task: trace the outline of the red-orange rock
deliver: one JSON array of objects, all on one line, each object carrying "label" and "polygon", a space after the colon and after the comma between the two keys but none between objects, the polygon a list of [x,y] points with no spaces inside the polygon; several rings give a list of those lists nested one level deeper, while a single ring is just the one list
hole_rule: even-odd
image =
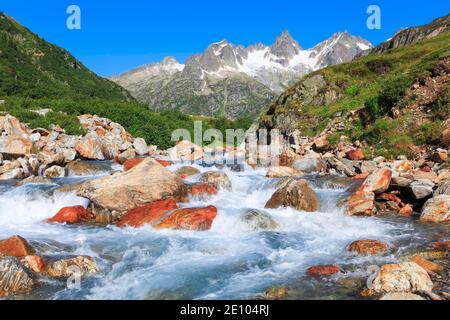
[{"label": "red-orange rock", "polygon": [[117,224],[119,227],[123,228],[127,226],[138,228],[143,226],[147,224],[154,224],[158,222],[164,215],[173,210],[178,209],[177,202],[173,199],[164,200],[156,201],[148,205],[138,208],[131,210],[122,217]]},{"label": "red-orange rock", "polygon": [[27,268],[36,273],[44,273],[46,270],[47,266],[43,258],[42,257],[33,255],[34,256],[26,256],[23,260],[23,262]]},{"label": "red-orange rock", "polygon": [[35,251],[27,241],[23,238],[19,236],[13,236],[13,237],[0,241],[0,256],[20,257],[24,257],[30,255],[34,255]]},{"label": "red-orange rock", "polygon": [[208,231],[211,227],[213,222],[217,215],[217,208],[213,206],[210,206],[205,208],[192,208],[180,209],[175,211],[167,217],[162,220],[155,228],[163,228],[179,230]]},{"label": "red-orange rock", "polygon": [[48,223],[60,223],[73,224],[80,223],[84,221],[89,220],[92,218],[90,213],[82,206],[75,206],[71,207],[67,207],[63,208],[53,217],[47,220]]},{"label": "red-orange rock", "polygon": [[375,196],[373,192],[365,192],[357,191],[350,196],[347,201],[346,210],[346,214],[352,216],[371,216],[376,213],[376,209],[374,199],[375,201]]},{"label": "red-orange rock", "polygon": [[397,197],[397,196],[393,194],[383,193],[377,197],[377,200],[389,201],[396,202],[394,203],[400,204],[402,203],[401,199]]},{"label": "red-orange rock", "polygon": [[367,172],[363,173],[362,173],[350,178],[352,180],[365,180],[369,175],[369,173]]},{"label": "red-orange rock", "polygon": [[158,163],[165,167],[168,167],[172,165],[172,163],[170,161],[158,159],[155,159]]},{"label": "red-orange rock", "polygon": [[357,149],[351,150],[346,153],[346,155],[347,159],[351,160],[358,161],[364,160],[365,157],[364,152],[361,148],[359,148]]},{"label": "red-orange rock", "polygon": [[197,197],[202,197],[206,196],[215,195],[218,193],[218,190],[213,186],[209,184],[205,183],[197,183],[191,186],[191,192],[192,196]]},{"label": "red-orange rock", "polygon": [[413,206],[409,204],[406,204],[405,206],[401,208],[399,212],[398,212],[400,216],[409,217],[411,217],[413,214],[414,213]]},{"label": "red-orange rock", "polygon": [[424,269],[428,272],[432,272],[441,271],[443,270],[443,267],[440,265],[427,260],[424,258],[418,255],[416,255],[409,260],[412,262],[414,262]]},{"label": "red-orange rock", "polygon": [[323,266],[314,266],[307,269],[307,274],[314,277],[321,276],[328,276],[336,274],[340,272],[341,270],[339,266],[335,265],[327,265]]},{"label": "red-orange rock", "polygon": [[359,189],[359,191],[370,192],[377,194],[381,194],[387,191],[389,188],[392,177],[392,171],[389,169],[381,169],[374,172],[370,175],[368,177]]},{"label": "red-orange rock", "polygon": [[446,241],[444,242],[437,242],[432,244],[433,248],[437,250],[450,250],[450,241]]},{"label": "red-orange rock", "polygon": [[125,161],[124,166],[124,170],[125,172],[130,170],[138,165],[145,160],[143,159],[145,158],[132,158],[134,159],[129,159]]},{"label": "red-orange rock", "polygon": [[361,255],[377,255],[386,252],[388,248],[388,245],[380,241],[374,240],[361,240],[353,242],[348,248],[349,253],[350,252],[354,252]]}]

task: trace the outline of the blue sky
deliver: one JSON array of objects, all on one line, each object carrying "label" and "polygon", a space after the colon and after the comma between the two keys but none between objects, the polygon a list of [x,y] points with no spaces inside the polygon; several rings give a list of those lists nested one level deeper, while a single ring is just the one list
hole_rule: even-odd
[{"label": "blue sky", "polygon": [[[311,47],[338,31],[348,31],[353,34],[361,36],[376,44],[388,39],[398,28],[424,24],[436,18],[450,13],[450,1],[446,0],[368,0],[315,1],[285,0],[260,1],[242,0],[211,1],[130,0],[126,1],[108,0],[1,0],[0,10],[5,12],[45,39],[67,49],[90,68],[100,75],[109,76],[143,64],[160,60],[170,54],[183,63],[190,54],[202,52],[210,43],[225,39],[236,44],[250,45],[259,41],[270,45],[283,30],[288,29],[295,39],[305,48]],[[382,11],[382,30],[370,30],[366,27],[367,7],[372,4],[378,5]],[[81,8],[81,30],[68,30],[66,26],[66,8],[74,3]]]}]

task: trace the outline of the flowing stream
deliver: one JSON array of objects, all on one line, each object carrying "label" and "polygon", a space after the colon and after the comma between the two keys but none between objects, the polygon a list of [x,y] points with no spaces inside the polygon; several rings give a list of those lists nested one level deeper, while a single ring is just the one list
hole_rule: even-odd
[{"label": "flowing stream", "polygon": [[[221,169],[229,176],[233,184],[233,192],[220,191],[218,195],[204,201],[193,200],[185,207],[217,206],[218,215],[210,231],[200,232],[153,230],[150,226],[139,229],[120,229],[116,227],[51,225],[44,222],[63,207],[77,205],[87,205],[87,201],[70,193],[54,192],[57,187],[94,177],[72,177],[56,179],[53,184],[31,184],[18,187],[12,182],[0,183],[0,240],[17,234],[27,239],[45,257],[56,257],[69,254],[93,256],[100,267],[102,272],[82,280],[80,289],[68,289],[65,282],[45,278],[30,295],[16,298],[51,299],[261,299],[268,288],[276,286],[288,286],[291,290],[290,299],[358,299],[358,290],[368,276],[367,266],[397,261],[399,257],[420,248],[430,241],[441,238],[449,230],[439,226],[425,226],[411,219],[361,218],[345,216],[336,203],[345,196],[350,183],[341,183],[341,178],[319,178],[313,175],[306,176],[322,201],[319,213],[304,213],[289,209],[265,210],[281,225],[277,231],[253,231],[240,217],[248,209],[264,210],[264,206],[275,190],[277,179],[265,178],[266,170],[246,167],[244,172],[233,172],[228,168]],[[388,242],[392,248],[389,254],[381,257],[358,257],[346,251],[346,246],[358,239],[375,239]],[[305,275],[306,268],[320,264],[339,264],[345,272],[325,279],[314,279]],[[220,169],[195,165],[202,172]],[[175,170],[183,165],[177,164],[168,169]],[[199,176],[193,176],[188,181],[195,182]],[[100,170],[99,175],[109,174]]]}]

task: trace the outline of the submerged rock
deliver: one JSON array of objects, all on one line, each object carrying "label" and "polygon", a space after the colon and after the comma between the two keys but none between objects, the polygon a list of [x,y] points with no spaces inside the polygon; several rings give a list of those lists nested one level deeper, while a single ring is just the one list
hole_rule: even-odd
[{"label": "submerged rock", "polygon": [[72,224],[76,224],[91,220],[92,218],[91,214],[82,206],[74,206],[72,207],[67,207],[63,208],[53,217],[47,220],[48,223],[59,223]]},{"label": "submerged rock", "polygon": [[91,204],[92,213],[102,221],[110,219],[107,223],[114,222],[124,214],[130,210],[144,206],[155,201],[167,199],[172,199],[183,202],[188,200],[188,188],[177,176],[166,169],[153,159],[146,159],[137,166],[126,172],[114,174],[110,176],[97,179],[84,183],[78,191],[77,194],[90,200]]},{"label": "submerged rock", "polygon": [[195,198],[206,199],[211,196],[216,195],[218,194],[218,190],[212,185],[205,183],[197,183],[190,186],[190,191],[191,195]]},{"label": "submerged rock", "polygon": [[388,244],[382,242],[377,240],[360,240],[354,242],[348,247],[348,251],[350,252],[354,252],[361,255],[376,255],[384,253],[388,250],[389,247]]},{"label": "submerged rock", "polygon": [[320,205],[319,200],[316,194],[305,180],[299,180],[299,181],[292,179],[274,193],[270,200],[267,203],[265,207],[269,209],[274,209],[282,207],[290,207],[302,211],[315,212],[319,209]]},{"label": "submerged rock", "polygon": [[426,270],[425,270],[414,262],[406,262],[401,264],[391,264],[383,265],[373,282],[373,290],[378,293],[404,292],[427,291],[432,291],[433,283]]},{"label": "submerged rock", "polygon": [[185,179],[189,177],[197,174],[201,172],[197,169],[197,168],[189,166],[185,166],[177,170],[175,173],[178,176],[182,179]]},{"label": "submerged rock", "polygon": [[24,257],[29,255],[33,255],[35,252],[34,248],[23,238],[19,236],[14,236],[4,240],[0,240],[0,256],[20,257]]},{"label": "submerged rock", "polygon": [[18,259],[13,257],[1,258],[0,256],[0,298],[16,294],[20,294],[28,292],[33,288],[35,282],[31,274],[24,266],[22,266]]},{"label": "submerged rock", "polygon": [[254,231],[263,230],[275,230],[279,228],[279,224],[273,219],[269,213],[259,210],[254,209],[250,209],[241,216],[241,220],[247,224],[251,230],[256,230]]},{"label": "submerged rock", "polygon": [[213,185],[216,189],[223,189],[229,191],[233,190],[232,189],[232,184],[229,178],[225,173],[216,171],[208,171],[210,172],[203,173],[200,178],[200,181],[206,183]]},{"label": "submerged rock", "polygon": [[190,208],[180,209],[173,212],[167,217],[163,218],[161,222],[156,225],[155,224],[155,228],[162,229],[188,230],[195,231],[206,231],[210,229],[214,220],[217,215],[217,208],[213,206],[210,206],[205,208]]},{"label": "submerged rock", "polygon": [[117,224],[118,226],[122,228],[127,226],[137,228],[141,227],[147,224],[152,225],[156,223],[169,212],[179,208],[174,199],[170,199],[168,200],[163,200],[157,201],[145,206],[131,210],[124,215]]},{"label": "submerged rock", "polygon": [[427,201],[424,206],[422,212],[420,219],[423,222],[433,222],[435,223],[450,222],[450,196],[446,195],[439,195]]},{"label": "submerged rock", "polygon": [[98,266],[94,260],[90,257],[86,256],[80,256],[72,258],[68,258],[55,261],[50,264],[47,271],[49,276],[53,278],[58,278],[65,279],[69,278],[74,275],[84,276],[96,273],[100,270]]},{"label": "submerged rock", "polygon": [[282,300],[287,298],[289,293],[289,289],[285,287],[274,287],[266,290],[265,294],[267,299],[270,300]]}]

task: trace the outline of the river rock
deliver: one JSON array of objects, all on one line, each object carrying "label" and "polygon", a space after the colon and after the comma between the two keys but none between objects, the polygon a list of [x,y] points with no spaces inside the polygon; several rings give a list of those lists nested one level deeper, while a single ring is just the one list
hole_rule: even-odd
[{"label": "river rock", "polygon": [[124,164],[128,159],[132,159],[136,157],[136,153],[134,149],[133,148],[129,148],[119,154],[115,160],[116,162],[120,164]]},{"label": "river rock", "polygon": [[53,217],[47,220],[48,223],[76,224],[91,220],[92,218],[91,214],[82,206],[74,206],[72,207],[67,207],[63,208]]},{"label": "river rock", "polygon": [[323,276],[330,276],[338,273],[342,271],[341,270],[339,266],[335,265],[322,265],[320,266],[314,266],[307,269],[306,273],[310,276],[314,277]]},{"label": "river rock", "polygon": [[409,260],[417,264],[428,272],[433,272],[442,271],[444,268],[440,265],[436,263],[431,262],[419,255],[415,255]]},{"label": "river rock", "polygon": [[251,230],[257,231],[262,230],[275,230],[279,228],[279,224],[273,219],[269,213],[259,210],[254,209],[250,209],[241,216],[241,220],[247,224]]},{"label": "river rock", "polygon": [[366,192],[358,190],[349,197],[347,201],[346,208],[346,214],[350,216],[371,216],[376,213],[375,198],[375,194],[372,192]]},{"label": "river rock", "polygon": [[182,179],[185,179],[189,177],[200,173],[200,172],[197,168],[189,166],[185,166],[177,170],[175,173],[178,176]]},{"label": "river rock", "polygon": [[388,190],[391,182],[392,174],[392,170],[386,169],[381,169],[374,172],[370,175],[368,177],[362,185],[359,190],[365,192],[372,192],[376,194],[382,194]]},{"label": "river rock", "polygon": [[177,143],[175,147],[168,150],[167,151],[169,155],[172,160],[195,161],[203,158],[203,149],[199,146],[195,144],[190,141],[185,140]]},{"label": "river rock", "polygon": [[425,199],[429,197],[433,194],[433,190],[435,186],[435,185],[432,181],[424,179],[420,179],[422,180],[415,180],[409,185],[408,189],[410,193],[414,198],[416,200],[420,200]]},{"label": "river rock", "polygon": [[23,137],[28,135],[29,131],[26,125],[22,123],[16,118],[10,115],[5,115],[7,116],[0,116],[0,132],[3,132],[7,134],[5,135],[12,136],[21,136]]},{"label": "river rock", "polygon": [[106,171],[107,167],[101,164],[87,161],[76,160],[66,165],[65,170],[66,168],[66,175],[69,176],[76,176],[80,177],[85,176],[92,176],[102,171]]},{"label": "river rock", "polygon": [[141,138],[135,138],[133,144],[133,146],[135,150],[137,155],[143,156],[148,154],[148,148],[147,144],[145,140]]},{"label": "river rock", "polygon": [[315,212],[319,209],[320,205],[319,200],[316,194],[305,180],[299,180],[299,181],[292,179],[274,193],[270,200],[267,203],[265,207],[269,209],[274,209],[282,207],[290,207],[302,211]]},{"label": "river rock", "polygon": [[45,273],[47,268],[47,265],[44,259],[40,256],[33,255],[31,256],[27,256],[22,259],[21,262],[23,266],[35,273]]},{"label": "river rock", "polygon": [[4,136],[0,138],[0,153],[11,155],[16,157],[19,156],[23,156],[32,153],[33,143],[31,140],[18,136]]},{"label": "river rock", "polygon": [[44,175],[44,177],[49,178],[57,178],[65,176],[65,170],[63,167],[57,166],[53,166],[45,170]]},{"label": "river rock", "polygon": [[213,206],[210,206],[205,208],[188,208],[176,210],[167,217],[163,218],[161,222],[156,225],[155,224],[155,228],[162,229],[187,230],[194,231],[206,231],[210,229],[214,220],[217,215],[217,208]]},{"label": "river rock", "polygon": [[327,170],[327,165],[326,161],[316,157],[307,157],[309,158],[304,158],[293,162],[292,167],[297,170],[306,173],[322,172]]},{"label": "river rock", "polygon": [[420,219],[423,222],[433,222],[435,223],[450,222],[450,196],[446,195],[439,195],[439,196],[432,198],[426,202],[423,208],[422,213]]},{"label": "river rock", "polygon": [[437,250],[450,250],[450,241],[445,241],[443,242],[436,242],[432,244],[433,248]]},{"label": "river rock", "polygon": [[304,175],[302,172],[297,170],[290,167],[271,167],[268,171],[266,176],[269,178],[273,178],[290,177],[300,177]]},{"label": "river rock", "polygon": [[119,227],[123,228],[127,226],[135,228],[139,228],[147,224],[152,225],[156,223],[165,215],[169,212],[179,208],[177,204],[174,199],[164,200],[156,201],[148,205],[138,208],[132,210],[128,212],[121,218],[117,224]]},{"label": "river rock", "polygon": [[116,173],[111,176],[101,178],[89,181],[83,184],[77,193],[80,196],[89,199],[91,203],[90,207],[95,216],[99,215],[99,219],[110,218],[114,220],[121,217],[125,213],[135,208],[141,207],[155,201],[173,198],[178,201],[187,201],[188,197],[188,188],[177,176],[166,169],[153,159],[145,159],[138,165],[129,171],[121,173]]},{"label": "river rock", "polygon": [[53,278],[65,279],[69,278],[74,275],[85,276],[99,272],[99,268],[95,261],[91,257],[85,256],[79,256],[71,258],[67,258],[55,261],[49,264],[47,271],[48,275]]},{"label": "river rock", "polygon": [[90,137],[86,137],[82,139],[81,139],[76,146],[75,149],[79,154],[82,158],[90,160],[105,160],[105,157],[102,150],[102,143],[100,139],[101,138]]},{"label": "river rock", "polygon": [[354,165],[355,172],[359,174],[367,173],[371,174],[375,171],[378,170],[378,165],[373,161],[361,161]]},{"label": "river rock", "polygon": [[18,182],[16,185],[17,186],[23,186],[29,184],[51,184],[52,182],[50,179],[38,176],[31,176],[27,178]]},{"label": "river rock", "polygon": [[380,271],[374,280],[372,289],[378,293],[405,292],[428,291],[432,291],[433,287],[433,283],[426,270],[425,270],[414,262],[406,262],[401,264],[388,264],[381,267]]},{"label": "river rock", "polygon": [[23,266],[21,264],[17,258],[12,257],[2,258],[0,256],[0,298],[16,294],[20,294],[28,292],[32,289],[35,283],[34,279],[30,272]]},{"label": "river rock", "polygon": [[24,257],[30,255],[34,255],[35,251],[29,243],[23,238],[19,236],[14,236],[4,240],[0,240],[0,256]]},{"label": "river rock", "polygon": [[449,180],[445,180],[441,182],[435,192],[434,191],[434,196],[445,195],[446,195],[450,196],[450,178]]},{"label": "river rock", "polygon": [[326,159],[330,167],[336,170],[338,173],[346,175],[349,177],[353,177],[357,175],[356,174],[354,170],[350,167],[345,164],[344,163],[344,162],[335,157],[331,156],[332,157],[327,157]]},{"label": "river rock", "polygon": [[274,287],[266,290],[265,294],[267,299],[270,300],[282,300],[287,298],[289,294],[289,289],[285,287]]},{"label": "river rock", "polygon": [[231,191],[232,189],[232,185],[231,181],[227,175],[225,173],[217,171],[210,171],[202,174],[199,181],[213,185],[217,190],[222,189],[227,191]]},{"label": "river rock", "polygon": [[408,188],[413,181],[414,180],[403,177],[393,177],[391,182],[391,186],[397,190],[404,188]]},{"label": "river rock", "polygon": [[358,161],[364,160],[365,157],[364,152],[361,148],[357,148],[346,152],[346,155],[347,159],[351,160]]},{"label": "river rock", "polygon": [[394,293],[389,293],[380,298],[379,300],[390,301],[397,301],[395,300],[404,301],[425,300],[427,300],[418,295],[410,293],[402,292],[392,292]]},{"label": "river rock", "polygon": [[384,253],[388,250],[389,246],[385,243],[377,240],[360,240],[354,242],[348,247],[348,251],[357,253],[357,254],[369,256],[370,255],[376,255]]},{"label": "river rock", "polygon": [[218,190],[212,185],[205,183],[197,183],[190,186],[190,192],[193,197],[197,198],[204,199],[204,200],[211,196],[216,195],[218,194]]}]

